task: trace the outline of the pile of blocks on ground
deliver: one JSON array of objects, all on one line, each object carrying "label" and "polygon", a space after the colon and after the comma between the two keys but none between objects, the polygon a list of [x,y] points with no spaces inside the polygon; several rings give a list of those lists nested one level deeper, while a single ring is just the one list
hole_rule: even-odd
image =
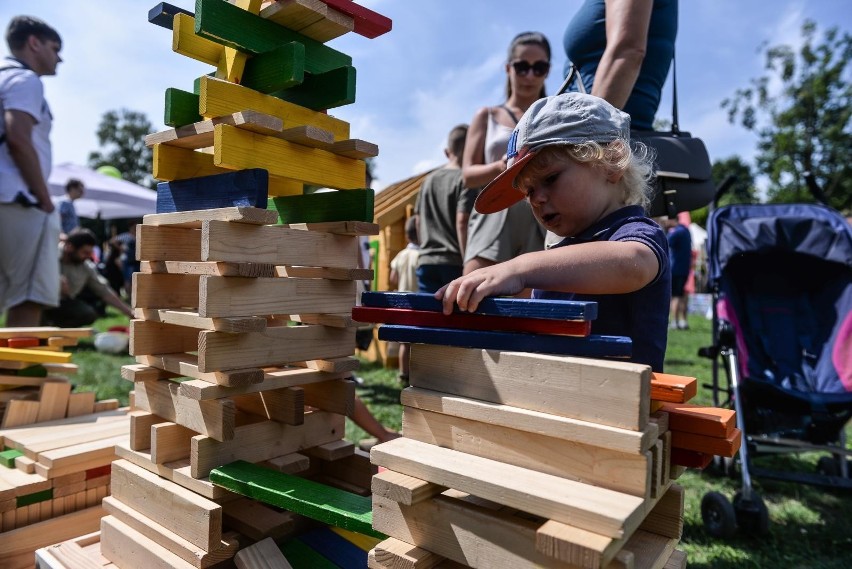
[{"label": "pile of blocks on ground", "polygon": [[[375,471],[366,455],[344,440],[345,420],[354,407],[355,329],[350,312],[357,296],[356,282],[372,279],[372,270],[362,268],[360,236],[375,234],[372,191],[365,188],[366,158],[377,155],[376,145],[350,138],[349,125],[324,111],[355,101],[355,73],[351,58],[323,43],[351,30],[371,38],[390,29],[390,21],[347,0],[283,0],[278,2],[198,0],[193,14],[162,3],[152,10],[148,19],[171,30],[174,51],[215,66],[215,72],[196,80],[193,90],[167,89],[165,123],[175,128],[146,137],[154,153],[153,175],[158,179],[157,213],[145,217],[137,229],[137,257],[142,265],[133,278],[130,351],[138,363],[123,367],[122,376],[134,384],[128,441],[115,447],[120,459],[112,464],[111,495],[104,499],[100,536],[86,536],[39,551],[39,558],[58,567],[76,567],[85,558],[100,555],[120,569],[160,567],[264,566],[273,554],[297,567],[331,566],[327,558],[355,549],[363,559],[382,536],[370,528],[370,478]],[[286,477],[330,504],[354,502],[342,518],[289,503],[284,511],[212,483],[212,470],[233,463]],[[345,191],[305,194],[306,184]]]},{"label": "pile of blocks on ground", "polygon": [[33,564],[33,551],[39,547],[97,528],[101,516],[99,503],[109,492],[110,464],[116,457],[114,445],[127,440],[129,428],[125,409],[120,409],[116,399],[97,401],[94,392],[74,392],[67,376],[76,373],[78,367],[70,362],[71,354],[63,351],[64,347],[76,345],[79,339],[91,336],[91,328],[68,329],[38,327],[0,329],[0,399],[4,403],[0,416],[0,535],[0,557],[3,567],[27,567]]},{"label": "pile of blocks on ground", "polygon": [[652,373],[648,366],[560,354],[619,358],[630,339],[591,335],[595,307],[580,303],[487,298],[475,314],[442,315],[440,303],[427,294],[365,293],[353,313],[356,320],[382,323],[380,339],[411,342],[410,386],[402,392],[404,437],[372,448],[371,461],[384,469],[373,478],[373,528],[391,537],[370,551],[370,567],[433,566],[441,562],[481,568],[512,567],[684,567],[686,555],[675,549],[682,533],[683,489],[673,482],[687,466],[704,467],[713,455],[734,456],[741,437],[732,411],[685,404],[696,393],[696,379]]}]

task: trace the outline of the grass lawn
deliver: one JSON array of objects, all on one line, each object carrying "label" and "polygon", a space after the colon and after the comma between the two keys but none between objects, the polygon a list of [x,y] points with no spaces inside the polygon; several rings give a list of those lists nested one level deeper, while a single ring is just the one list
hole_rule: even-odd
[{"label": "grass lawn", "polygon": [[[714,476],[708,472],[689,471],[677,481],[686,488],[685,528],[681,547],[687,551],[690,568],[828,568],[845,569],[852,566],[852,493],[764,480],[754,480],[755,487],[767,503],[770,515],[770,534],[763,537],[740,535],[728,542],[711,539],[704,533],[700,513],[700,504],[705,492],[716,490],[731,498],[740,487],[740,480]],[[83,389],[97,391],[99,399],[117,397],[125,405],[132,384],[121,379],[120,366],[134,361],[132,357],[100,354],[94,350],[91,341],[84,341],[74,350],[73,361],[81,367],[73,381]],[[691,317],[691,330],[671,332],[666,362],[666,372],[697,377],[705,384],[711,381],[709,360],[696,357],[698,348],[710,342],[710,322],[698,317]],[[396,379],[396,370],[384,369],[373,364],[363,363],[358,375],[366,381],[356,390],[380,421],[396,431],[401,428],[400,386]],[[812,455],[804,454],[796,457],[763,459],[770,467],[813,470],[817,459]],[[126,319],[114,313],[112,317],[96,322],[97,330],[126,324]],[[368,436],[351,422],[347,420],[346,439],[357,441]],[[701,388],[695,403],[713,405],[710,390]]]}]

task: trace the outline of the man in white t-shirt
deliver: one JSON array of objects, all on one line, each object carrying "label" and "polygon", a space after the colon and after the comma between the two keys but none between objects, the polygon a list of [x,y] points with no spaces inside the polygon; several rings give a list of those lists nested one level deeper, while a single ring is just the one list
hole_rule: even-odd
[{"label": "man in white t-shirt", "polygon": [[28,16],[17,16],[9,22],[6,38],[11,56],[0,61],[0,200],[0,311],[8,310],[6,326],[13,327],[39,326],[42,308],[59,305],[59,268],[55,258],[60,229],[59,217],[50,198],[47,181],[51,168],[51,146],[49,137],[52,120],[40,77],[55,74],[60,58],[61,38],[55,30],[41,20]]}]

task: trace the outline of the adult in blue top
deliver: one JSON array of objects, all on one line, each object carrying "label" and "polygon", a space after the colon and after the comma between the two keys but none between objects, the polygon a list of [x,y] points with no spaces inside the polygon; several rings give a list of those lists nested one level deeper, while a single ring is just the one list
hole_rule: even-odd
[{"label": "adult in blue top", "polygon": [[660,103],[662,89],[672,61],[677,30],[678,0],[586,0],[569,24],[564,35],[564,48],[569,61],[577,66],[587,91],[608,101],[631,116],[632,128],[638,130],[652,130],[655,115]]},{"label": "adult in blue top", "polygon": [[691,268],[692,260],[692,245],[690,232],[686,226],[678,222],[677,218],[671,218],[666,221],[668,247],[672,278],[672,284],[670,314],[670,328],[688,329],[687,315],[687,297],[685,289]]}]

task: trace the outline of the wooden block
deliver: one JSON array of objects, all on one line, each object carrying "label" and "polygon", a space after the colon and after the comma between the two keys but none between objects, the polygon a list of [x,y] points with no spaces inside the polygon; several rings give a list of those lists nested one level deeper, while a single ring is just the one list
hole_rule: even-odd
[{"label": "wooden block", "polygon": [[0,374],[0,390],[6,389],[7,390],[11,390],[18,387],[39,387],[46,382],[57,381],[69,381],[65,378],[44,376],[45,377],[36,377],[17,375],[10,375]]},{"label": "wooden block", "polygon": [[91,337],[93,333],[93,328],[62,328],[45,326],[45,327],[0,328],[0,339],[6,339],[24,336],[46,339],[53,337],[76,338]]},{"label": "wooden block", "polygon": [[136,308],[133,315],[138,319],[157,322],[201,330],[213,330],[230,333],[261,332],[267,327],[267,318],[250,316],[244,317],[217,317],[213,318],[199,316],[198,312],[162,309],[140,309]]},{"label": "wooden block", "polygon": [[663,459],[662,454],[662,441],[658,439],[650,451],[652,455],[652,468],[651,497],[656,498],[660,496],[660,492],[663,490],[661,481],[663,468],[662,463]]},{"label": "wooden block", "polygon": [[24,456],[22,452],[16,449],[8,449],[0,452],[0,465],[4,466],[7,468],[15,468],[15,460],[19,457]]},{"label": "wooden block", "polygon": [[234,437],[236,408],[233,402],[228,400],[208,401],[199,401],[186,398],[179,394],[179,384],[165,380],[136,383],[136,403],[140,409],[153,413],[166,420],[177,423],[197,433],[201,433],[220,441],[230,440]]},{"label": "wooden block", "polygon": [[297,265],[331,267],[354,268],[358,258],[358,241],[353,237],[314,232],[291,230],[286,228],[271,226],[253,226],[215,221],[204,221],[202,229],[203,261],[247,262],[270,263],[277,265]]},{"label": "wooden block", "polygon": [[[266,225],[276,223],[277,217],[275,212],[262,208],[234,206],[215,209],[206,209],[182,212],[155,214],[148,214],[143,217],[143,223],[147,225],[161,226],[165,225],[177,227],[200,229],[203,221],[215,220],[254,225]],[[228,275],[232,276],[244,276],[242,275]]]},{"label": "wooden block", "polygon": [[128,440],[128,433],[102,438],[87,442],[69,445],[59,448],[49,450],[39,453],[38,462],[52,469],[58,469],[85,464],[90,461],[98,459],[106,459],[105,462],[109,462],[115,455],[114,448],[116,444],[126,444]]},{"label": "wooden block", "polygon": [[[227,173],[232,170],[218,167],[214,164],[213,155],[205,152],[199,152],[170,145],[156,144],[153,148],[153,176],[159,180],[166,181],[189,179]],[[187,261],[196,259],[183,259]],[[235,205],[232,203],[224,205]]]},{"label": "wooden block", "polygon": [[237,552],[234,561],[238,569],[292,569],[292,567],[273,540],[269,537],[248,547],[242,549]]},{"label": "wooden block", "polygon": [[279,215],[279,223],[284,224],[309,223],[317,223],[337,221],[356,221],[373,222],[374,198],[374,191],[370,188],[335,192],[326,192],[293,196],[276,197],[271,200]]},{"label": "wooden block", "polygon": [[342,379],[325,382],[308,384],[302,386],[305,404],[326,411],[352,417],[354,410],[355,388],[355,382],[349,379]]},{"label": "wooden block", "polygon": [[165,422],[152,425],[150,434],[151,442],[150,449],[151,459],[154,463],[161,464],[168,463],[183,459],[188,459],[190,455],[190,448],[191,438],[198,433],[175,423]]},{"label": "wooden block", "polygon": [[188,212],[198,210],[233,208],[264,208],[268,200],[269,175],[265,169],[255,168],[205,175],[192,178],[157,183],[157,198],[156,215]]},{"label": "wooden block", "polygon": [[389,470],[385,470],[372,477],[371,486],[372,494],[409,506],[436,496],[445,491],[446,487],[435,484],[407,475]]},{"label": "wooden block", "polygon": [[272,95],[287,101],[315,110],[330,109],[354,103],[356,99],[356,69],[351,66],[345,66],[320,73],[306,73],[302,82],[296,85],[271,92]]},{"label": "wooden block", "polygon": [[378,468],[371,464],[368,453],[356,448],[352,455],[332,461],[328,461],[318,460],[320,472],[324,475],[349,484],[354,487],[366,489],[368,496],[372,478],[378,472]]},{"label": "wooden block", "polygon": [[171,227],[160,227],[145,225],[137,225],[137,259],[144,261],[201,261],[201,231],[190,229]]},{"label": "wooden block", "polygon": [[392,27],[392,21],[388,18],[361,5],[348,0],[323,0],[327,5],[340,11],[343,13],[352,17],[354,21],[354,31],[358,34],[371,39],[390,31]]},{"label": "wooden block", "polygon": [[381,535],[371,528],[371,511],[369,498],[358,496],[296,477],[262,468],[243,461],[238,461],[215,469],[210,475],[213,482],[245,495],[299,514],[357,532],[378,537]]},{"label": "wooden block", "polygon": [[447,316],[439,312],[419,310],[363,307],[357,306],[352,309],[353,319],[358,322],[364,322],[406,325],[426,327],[456,328],[470,330],[484,330],[526,332],[578,336],[589,336],[591,329],[591,321],[542,319],[491,316],[458,312]]},{"label": "wooden block", "polygon": [[119,521],[169,550],[185,561],[196,567],[203,569],[229,559],[236,553],[239,544],[237,540],[223,536],[223,541],[212,551],[207,551],[182,538],[164,527],[155,520],[150,519],[116,499],[112,497],[107,497],[102,501],[105,511]]},{"label": "wooden block", "polygon": [[431,328],[396,325],[384,325],[379,328],[378,339],[388,341],[441,345],[492,350],[514,350],[537,353],[603,358],[628,358],[632,351],[632,342],[629,337],[617,336],[590,335],[586,337],[558,336],[536,334],[505,332],[471,331],[446,328]]},{"label": "wooden block", "polygon": [[645,453],[625,453],[548,436],[432,412],[406,407],[403,414],[403,434],[407,438],[510,465],[643,498],[649,496],[653,485],[651,458]]},{"label": "wooden block", "polygon": [[261,392],[235,396],[232,400],[238,409],[271,420],[290,425],[300,425],[304,423],[305,395],[301,387],[288,387],[274,390],[266,390]]},{"label": "wooden block", "polygon": [[522,431],[563,440],[569,445],[582,445],[602,448],[623,453],[638,455],[649,449],[656,441],[659,436],[658,425],[650,423],[641,432],[558,416],[550,413],[546,413],[462,397],[447,395],[441,392],[415,387],[408,387],[401,392],[401,404],[411,408],[438,413],[471,421]]},{"label": "wooden block", "polygon": [[378,224],[361,221],[330,221],[332,222],[312,223],[292,223],[285,226],[289,228],[310,231],[316,231],[332,233],[342,235],[364,236],[371,235],[378,235],[380,230]]},{"label": "wooden block", "polygon": [[104,513],[100,505],[74,513],[70,513],[47,520],[35,527],[20,527],[16,529],[13,523],[7,531],[6,514],[4,514],[3,532],[0,536],[0,559],[10,560],[18,556],[24,556],[28,560],[20,567],[31,567],[33,562],[35,549],[63,541],[97,530],[101,517]]},{"label": "wooden block", "polygon": [[65,347],[76,346],[78,343],[77,338],[71,337],[56,336],[54,337],[49,337],[47,340],[47,345],[54,347]]},{"label": "wooden block", "polygon": [[197,301],[200,316],[216,318],[242,316],[249,316],[255,314],[286,314],[340,312],[345,312],[351,309],[356,293],[355,283],[351,281],[333,281],[313,279],[271,278],[250,278],[203,276],[200,279],[200,297]]},{"label": "wooden block", "polygon": [[355,324],[348,313],[340,314],[291,314],[287,316],[289,320],[306,324],[311,324],[334,327],[335,328],[355,328]]},{"label": "wooden block", "polygon": [[300,453],[293,453],[283,456],[270,459],[264,462],[265,466],[286,474],[296,474],[307,470],[310,466],[310,458]]},{"label": "wooden block", "polygon": [[17,349],[25,349],[39,346],[39,338],[22,336],[18,337],[8,338],[5,343],[7,347]]},{"label": "wooden block", "polygon": [[685,569],[687,566],[687,557],[686,553],[680,550],[675,549],[662,569]]},{"label": "wooden block", "polygon": [[23,472],[28,473],[33,473],[35,461],[28,457],[22,455],[15,458],[14,461],[14,467]]},{"label": "wooden block", "polygon": [[707,467],[713,459],[713,455],[687,449],[675,448],[671,448],[671,464],[688,468],[703,469]]},{"label": "wooden block", "polygon": [[190,380],[182,382],[179,389],[180,394],[191,399],[202,400],[218,399],[242,394],[295,386],[309,383],[329,381],[333,379],[340,379],[342,373],[332,373],[307,369],[300,369],[285,368],[277,370],[258,370],[261,375],[261,382],[232,387],[210,383],[202,380]]},{"label": "wooden block", "polygon": [[197,308],[199,303],[199,276],[179,274],[148,274],[137,272],[132,275],[132,307],[137,308],[190,309]]},{"label": "wooden block", "polygon": [[16,399],[8,402],[3,417],[0,427],[4,429],[9,428],[32,424],[36,422],[39,414],[40,406],[39,401],[29,401]]},{"label": "wooden block", "polygon": [[[163,143],[190,149],[198,149],[213,146],[213,132],[216,124],[228,124],[252,131],[273,135],[279,133],[283,130],[283,122],[280,118],[249,110],[201,121],[177,128],[146,135],[145,142],[147,146]],[[256,185],[258,181],[266,180],[253,172],[250,177],[244,175],[243,179],[238,178],[240,182]]]},{"label": "wooden block", "polygon": [[320,527],[308,531],[299,536],[300,540],[315,550],[319,552],[335,565],[339,567],[355,569],[365,567],[367,563],[367,553],[332,531],[327,527]]},{"label": "wooden block", "polygon": [[101,551],[103,556],[119,567],[144,567],[148,569],[191,569],[195,566],[185,561],[165,547],[120,521],[113,516],[106,516],[101,521]]},{"label": "wooden block", "polygon": [[281,118],[285,129],[306,126],[313,126],[332,133],[335,141],[349,140],[349,124],[326,114],[311,110],[235,84],[208,77],[201,77],[199,84],[200,101],[197,107],[204,117],[211,118],[230,114],[247,109],[253,109],[259,112]]},{"label": "wooden block", "polygon": [[199,113],[199,99],[198,95],[175,88],[167,88],[165,92],[164,119],[164,124],[177,128],[200,121],[202,117]]},{"label": "wooden block", "polygon": [[256,56],[247,61],[242,79],[240,84],[263,93],[271,93],[300,85],[305,79],[305,48],[303,44],[296,42],[291,42],[279,46],[272,50]]},{"label": "wooden block", "polygon": [[214,331],[200,331],[198,346],[198,368],[203,372],[243,368],[252,365],[265,366],[282,365],[288,362],[351,355],[354,350],[355,340],[355,329],[338,329],[321,326],[269,327],[264,332],[241,334],[230,334]]},{"label": "wooden block", "polygon": [[173,18],[172,27],[172,51],[218,68],[224,57],[224,49],[221,44],[199,36],[195,34],[195,19],[193,14],[178,14]]},{"label": "wooden block", "polygon": [[108,399],[96,401],[93,406],[93,412],[97,413],[105,411],[114,410],[119,408],[120,403],[118,399],[112,398],[113,399]]},{"label": "wooden block", "polygon": [[375,447],[371,450],[371,462],[392,470],[465,492],[469,492],[488,500],[496,500],[505,505],[547,518],[568,523],[584,529],[612,537],[619,537],[631,531],[641,522],[643,499],[518,467],[407,439],[399,438]]},{"label": "wooden block", "polygon": [[696,395],[698,384],[696,378],[672,375],[673,374],[652,373],[651,381],[652,383],[651,398],[658,401],[678,403],[684,403],[692,398]]},{"label": "wooden block", "polygon": [[[73,445],[87,443],[111,437],[129,434],[129,424],[125,421],[111,421],[93,425],[84,424],[65,427],[57,431],[48,429],[43,432],[35,431],[28,433],[24,431],[7,435],[5,444],[22,450],[29,458],[38,459],[41,453]],[[52,476],[59,476],[55,472]]]},{"label": "wooden block", "polygon": [[330,527],[329,529],[360,548],[364,551],[368,552],[381,542],[379,538],[367,536],[339,528],[335,527]]},{"label": "wooden block", "polygon": [[72,354],[63,352],[52,352],[28,349],[0,348],[0,360],[17,361],[32,363],[66,363],[70,361]]},{"label": "wooden block", "polygon": [[260,12],[261,17],[304,35],[320,42],[325,42],[354,30],[354,21],[352,17],[327,6],[319,0],[286,0],[268,3]]},{"label": "wooden block", "polygon": [[222,536],[222,509],[220,505],[183,488],[125,460],[119,460],[113,463],[111,487],[113,497],[151,520],[155,520],[165,528],[208,552],[219,548]]},{"label": "wooden block", "polygon": [[636,567],[663,567],[673,552],[679,540],[664,537],[642,530],[637,530],[625,545],[624,550],[629,551],[634,554],[634,560]]},{"label": "wooden block", "polygon": [[137,450],[145,450],[150,448],[151,444],[151,425],[167,421],[163,418],[145,411],[133,411],[128,414],[130,422],[130,438],[128,444],[130,449]]},{"label": "wooden block", "polygon": [[727,457],[734,457],[740,448],[742,436],[742,432],[738,429],[734,429],[733,433],[726,438],[713,437],[678,431],[672,431],[672,444],[673,448],[684,449],[706,454]]},{"label": "wooden block", "polygon": [[669,430],[669,414],[663,411],[659,410],[651,413],[649,417],[649,421],[657,425],[659,431],[661,435]]},{"label": "wooden block", "polygon": [[337,569],[339,566],[333,563],[324,556],[305,543],[300,538],[296,538],[284,543],[281,547],[282,552],[291,563],[298,567],[309,567],[312,569]]},{"label": "wooden block", "polygon": [[377,145],[369,142],[357,139],[350,139],[352,140],[339,141],[335,143],[328,148],[333,153],[351,158],[362,159],[378,156],[379,149]]},{"label": "wooden block", "polygon": [[6,447],[23,449],[35,439],[41,440],[53,438],[66,434],[70,427],[85,425],[91,426],[126,420],[127,408],[114,411],[71,418],[67,418],[51,421],[28,427],[21,427],[4,430],[0,430],[0,440]]},{"label": "wooden block", "polygon": [[219,442],[209,437],[201,435],[193,437],[191,444],[191,475],[195,478],[202,478],[208,475],[212,469],[237,460],[258,462],[340,439],[344,432],[344,417],[319,411],[305,413],[305,421],[303,425],[295,426],[267,421],[237,427],[233,441]]},{"label": "wooden block", "polygon": [[[558,319],[559,320],[594,320],[597,316],[597,303],[585,301],[563,301],[490,297],[481,301],[474,314],[509,317]],[[363,292],[361,299],[362,305],[367,307],[405,309],[442,312],[442,303],[431,294],[403,292]],[[455,311],[460,312],[456,305]]]},{"label": "wooden block", "polygon": [[[189,377],[198,380],[205,387],[215,388],[221,387],[243,387],[250,390],[249,385],[258,384],[264,380],[264,371],[257,367],[251,368],[209,372],[203,373],[199,371],[197,357],[189,354],[162,354],[160,355],[149,355],[137,356],[137,360],[149,366],[154,366],[176,375]],[[211,400],[220,397],[206,397]],[[199,399],[199,397],[189,397]]]},{"label": "wooden block", "polygon": [[68,406],[66,414],[67,417],[72,417],[89,414],[93,413],[96,397],[96,393],[92,391],[88,391],[84,392],[70,393],[68,401]]},{"label": "wooden block", "polygon": [[368,567],[411,569],[428,569],[440,563],[444,558],[429,551],[393,538],[388,538],[377,545],[370,553],[371,558]]},{"label": "wooden block", "polygon": [[[357,358],[350,356],[325,359],[321,360],[309,360],[304,362],[304,366],[310,369],[332,373],[340,373],[357,370],[360,366],[360,362]],[[303,365],[301,363],[296,365]]]},{"label": "wooden block", "polygon": [[666,537],[679,540],[682,536],[684,509],[684,491],[682,487],[673,483],[648,514],[640,527],[643,530]]},{"label": "wooden block", "polygon": [[327,151],[315,148],[309,148],[273,137],[261,135],[222,124],[215,126],[214,135],[214,163],[216,167],[235,170],[251,167],[262,167],[268,170],[269,174],[286,178],[307,184],[312,184],[341,189],[364,188],[366,167],[363,161],[337,155]]},{"label": "wooden block", "polygon": [[316,41],[231,5],[226,6],[217,1],[200,0],[196,3],[195,30],[197,35],[250,54],[257,55],[270,51],[281,45],[292,42],[299,42],[305,46],[305,70],[311,73],[320,73],[352,64],[351,57],[336,51]]},{"label": "wooden block", "polygon": [[195,329],[149,321],[135,319],[130,321],[130,340],[129,351],[131,355],[160,354],[190,352],[198,350],[199,331]]},{"label": "wooden block", "polygon": [[268,538],[275,540],[280,540],[294,533],[296,526],[295,515],[291,512],[279,511],[260,502],[240,497],[223,505],[223,514],[226,525],[250,539],[256,541]]},{"label": "wooden block", "polygon": [[186,14],[192,16],[191,12],[164,2],[161,2],[149,10],[148,15],[148,21],[153,24],[163,27],[167,29],[172,29],[174,16],[178,14]]},{"label": "wooden block", "polygon": [[668,414],[670,428],[674,431],[680,431],[713,437],[726,438],[730,437],[736,427],[735,411],[727,409],[686,404],[664,403],[662,409]]},{"label": "wooden block", "polygon": [[164,273],[227,276],[252,277],[272,277],[276,275],[274,264],[259,263],[198,262],[168,261],[142,261],[140,271],[144,273]]},{"label": "wooden block", "polygon": [[354,444],[343,439],[327,443],[303,450],[303,452],[309,456],[318,458],[325,461],[335,461],[353,455],[355,448]]},{"label": "wooden block", "polygon": [[411,346],[411,385],[455,395],[547,413],[633,430],[644,430],[648,421],[647,405],[650,388],[650,369],[646,366],[628,363],[555,356],[419,345]]}]

